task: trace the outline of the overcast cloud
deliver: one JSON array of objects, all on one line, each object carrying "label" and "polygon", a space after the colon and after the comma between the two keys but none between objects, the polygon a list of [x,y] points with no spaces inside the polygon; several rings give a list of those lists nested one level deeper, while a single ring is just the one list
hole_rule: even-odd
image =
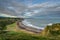
[{"label": "overcast cloud", "polygon": [[0,13],[5,14],[16,16],[21,15],[27,8],[23,3],[17,2],[13,0],[0,0]]},{"label": "overcast cloud", "polygon": [[60,3],[58,2],[47,2],[35,4],[32,5],[33,4],[29,3],[30,5],[27,5],[27,3],[24,4],[23,2],[19,2],[15,0],[0,0],[0,14],[8,14],[9,15],[21,17],[21,16],[24,17],[40,17],[41,15],[46,16],[46,15],[49,16],[55,17],[59,16],[60,18]]}]

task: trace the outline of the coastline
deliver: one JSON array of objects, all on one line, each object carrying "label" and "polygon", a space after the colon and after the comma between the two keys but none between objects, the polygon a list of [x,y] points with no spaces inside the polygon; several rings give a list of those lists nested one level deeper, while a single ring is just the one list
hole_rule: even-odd
[{"label": "coastline", "polygon": [[33,27],[24,25],[22,22],[23,21],[17,21],[17,26],[22,29],[32,32],[39,33],[43,30],[42,29],[38,29]]}]

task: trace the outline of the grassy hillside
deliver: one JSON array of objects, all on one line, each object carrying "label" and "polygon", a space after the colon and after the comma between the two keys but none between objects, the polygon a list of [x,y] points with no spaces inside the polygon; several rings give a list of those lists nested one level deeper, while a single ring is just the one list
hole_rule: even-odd
[{"label": "grassy hillside", "polygon": [[[60,40],[60,23],[57,23],[49,26],[48,24],[45,29],[39,34],[38,34],[24,30],[19,28],[16,24],[16,20],[20,20],[21,19],[11,18],[1,18],[0,21],[0,40]],[[8,31],[3,31],[3,30],[7,30]],[[14,20],[15,20],[15,21],[14,22]]]},{"label": "grassy hillside", "polygon": [[[19,30],[16,24],[16,22],[10,24],[5,26],[3,26],[7,28],[5,30],[8,30],[8,32],[4,32],[0,34],[0,40],[46,40],[46,38],[45,37],[41,37],[38,35],[31,32],[28,32],[28,31],[23,30],[19,28]],[[3,22],[6,23],[6,22]],[[5,20],[6,21],[6,20]],[[10,22],[10,21],[9,22]]]}]

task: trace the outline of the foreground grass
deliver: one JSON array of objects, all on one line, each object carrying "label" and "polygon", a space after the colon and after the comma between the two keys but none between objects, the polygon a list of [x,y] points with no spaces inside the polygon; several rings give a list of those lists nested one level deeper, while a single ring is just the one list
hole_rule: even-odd
[{"label": "foreground grass", "polygon": [[48,38],[50,37],[46,37],[38,36],[34,35],[22,32],[17,32],[12,31],[8,32],[4,34],[0,34],[0,40],[60,40],[60,38],[55,39],[57,38],[55,37],[56,38],[52,37]]},{"label": "foreground grass", "polygon": [[1,36],[0,40],[48,40],[46,38],[38,36],[32,35],[27,33],[19,32],[19,33],[11,31],[12,32],[7,32],[7,33]]},{"label": "foreground grass", "polygon": [[[19,30],[16,24],[16,23],[11,24],[6,26],[8,31],[10,31],[6,33],[2,33],[0,36],[0,40],[46,40],[46,38],[38,36],[37,34],[34,34],[24,30],[20,29]],[[17,29],[18,29],[18,30],[17,31]]]},{"label": "foreground grass", "polygon": [[54,36],[50,37],[43,37],[38,34],[39,35],[35,34],[31,34],[30,32],[20,29],[19,30],[16,24],[16,23],[14,23],[6,26],[8,31],[10,31],[5,33],[0,34],[0,40],[60,40],[60,37],[52,37]]}]

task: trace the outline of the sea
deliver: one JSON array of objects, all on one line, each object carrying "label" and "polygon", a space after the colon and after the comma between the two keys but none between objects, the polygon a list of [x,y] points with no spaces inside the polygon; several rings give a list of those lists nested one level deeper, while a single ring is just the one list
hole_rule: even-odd
[{"label": "sea", "polygon": [[49,24],[51,24],[60,23],[60,18],[58,17],[54,18],[25,18],[24,22],[23,20],[24,25],[31,26],[39,29],[39,28],[43,29]]}]

